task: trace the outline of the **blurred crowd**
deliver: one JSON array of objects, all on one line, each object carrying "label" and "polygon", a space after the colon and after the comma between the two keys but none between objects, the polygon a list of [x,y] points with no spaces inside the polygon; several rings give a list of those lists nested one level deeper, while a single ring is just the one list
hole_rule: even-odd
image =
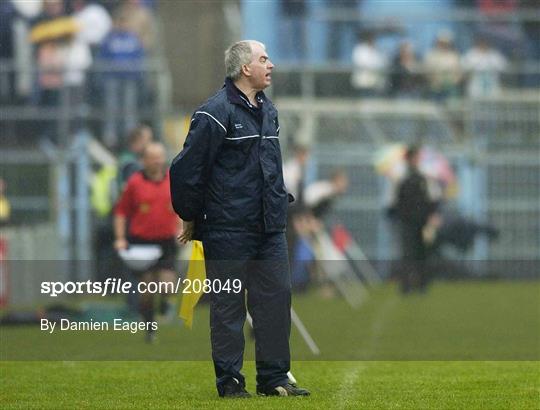
[{"label": "blurred crowd", "polygon": [[316,179],[310,169],[310,148],[305,145],[299,144],[294,147],[292,156],[284,163],[283,170],[284,181],[288,191],[296,199],[289,208],[288,219],[287,239],[293,289],[298,290],[306,290],[311,283],[326,283],[327,278],[324,272],[318,269],[317,260],[322,261],[330,259],[327,246],[320,246],[326,235],[326,228],[332,226],[331,222],[333,206],[340,197],[347,192],[349,182],[348,177],[344,170],[337,167],[327,179]]},{"label": "blurred crowd", "polygon": [[540,27],[538,16],[540,2],[533,0],[437,0],[436,8],[430,1],[381,2],[377,0],[332,0],[325,1],[293,0],[280,0],[276,21],[279,26],[275,58],[277,62],[323,64],[353,64],[354,68],[350,83],[361,97],[432,97],[439,100],[454,96],[480,97],[498,95],[502,86],[515,87],[540,87],[540,74],[538,70]]},{"label": "blurred crowd", "polygon": [[438,100],[459,96],[464,92],[468,97],[475,98],[495,96],[501,92],[501,75],[508,66],[508,61],[503,54],[492,46],[488,38],[480,35],[476,38],[473,46],[461,56],[454,44],[454,37],[452,32],[446,30],[439,32],[432,48],[422,57],[418,56],[411,42],[405,41],[400,44],[397,54],[391,58],[376,46],[376,35],[372,32],[364,33],[361,40],[355,47],[352,54],[354,69],[351,82],[361,97],[386,96],[414,98],[419,97],[429,97]]},{"label": "blurred crowd", "polygon": [[[536,14],[540,8],[540,3],[536,0],[437,0],[435,8],[433,2],[416,0],[389,2],[382,2],[378,0],[276,0],[276,17],[274,17],[279,25],[279,57],[289,61],[348,61],[356,32],[375,31],[387,50],[392,54],[401,39],[408,38],[416,45],[419,52],[423,55],[429,47],[436,32],[442,29],[453,30],[456,34],[456,46],[462,53],[472,45],[474,34],[482,33],[493,41],[495,48],[502,50],[511,61],[540,59],[540,50],[537,39],[540,34],[540,25]],[[315,35],[321,47],[310,47]]]},{"label": "blurred crowd", "polygon": [[[140,107],[152,98],[152,91],[144,67],[156,54],[159,42],[155,14],[156,0],[0,0],[1,37],[0,58],[7,70],[0,70],[0,104],[31,103],[45,107],[66,106],[83,112],[87,104],[103,107],[103,127],[100,132],[106,145],[117,150],[125,147],[116,165],[104,165],[96,172],[92,185],[92,205],[96,215],[96,253],[98,262],[106,261],[112,251],[113,234],[111,228],[112,209],[126,182],[133,173],[141,169],[141,157],[145,147],[153,138],[152,128],[140,125]],[[354,66],[350,84],[361,97],[396,97],[413,98],[428,97],[438,101],[462,95],[474,98],[496,96],[504,86],[503,75],[515,59],[494,38],[493,31],[478,31],[471,46],[462,50],[457,46],[454,32],[446,29],[438,31],[431,47],[425,50],[413,41],[403,41],[393,55],[377,41],[388,33],[375,30],[363,30],[353,50],[347,49]],[[334,202],[347,191],[348,179],[344,171],[337,168],[327,179],[318,180],[309,176],[309,147],[297,145],[292,157],[284,166],[285,185],[296,199],[291,209],[288,234],[293,283],[296,288],[303,289],[313,280],[317,260],[330,259],[324,245],[326,232],[336,225],[328,222]],[[293,52],[303,59],[303,53],[313,41],[306,37],[306,1],[283,1],[283,22],[294,35],[290,37],[281,34],[284,41],[279,51],[286,55]],[[537,8],[539,1],[484,1],[475,2],[487,13],[507,13],[520,5]],[[538,25],[523,21],[523,28],[530,39],[531,59],[539,58]],[[330,34],[330,60],[339,56],[341,27],[333,26]],[[0,224],[9,218],[9,204],[4,196],[5,184],[0,180]],[[336,7],[349,7],[361,1],[334,1],[328,3]],[[98,269],[103,275],[110,269],[104,266]]]},{"label": "blurred crowd", "polygon": [[3,79],[7,78],[0,100],[3,104],[32,103],[47,107],[54,107],[62,104],[75,110],[84,108],[83,104],[105,105],[105,128],[103,132],[105,141],[112,146],[118,143],[118,135],[134,127],[138,123],[137,108],[152,95],[144,78],[144,64],[151,59],[156,47],[156,26],[153,0],[5,0],[0,3],[0,17],[2,21],[2,43],[0,58],[8,69],[2,72]]},{"label": "blurred crowd", "polygon": [[[390,262],[390,271],[385,273],[400,281],[400,290],[405,294],[414,291],[425,292],[433,277],[453,277],[470,275],[467,267],[455,261],[462,261],[474,246],[476,239],[496,240],[499,232],[497,227],[483,220],[474,219],[461,213],[454,205],[459,185],[452,165],[444,154],[428,146],[396,144],[380,148],[374,155],[374,166],[377,173],[385,178],[385,199],[381,206],[381,215],[387,222],[398,251],[397,255],[387,254],[388,261],[372,261],[373,266]],[[312,170],[309,147],[302,145],[296,145],[291,156],[283,166],[285,186],[295,198],[289,209],[289,218],[287,231],[292,282],[294,290],[303,291],[313,285],[320,285],[327,296],[343,285],[343,276],[351,273],[367,286],[374,285],[374,280],[369,267],[361,266],[367,259],[362,249],[367,243],[357,243],[358,232],[352,233],[338,215],[335,204],[348,193],[349,179],[344,169],[336,168],[324,179],[318,179]],[[346,261],[346,265],[340,265],[340,261]]]}]

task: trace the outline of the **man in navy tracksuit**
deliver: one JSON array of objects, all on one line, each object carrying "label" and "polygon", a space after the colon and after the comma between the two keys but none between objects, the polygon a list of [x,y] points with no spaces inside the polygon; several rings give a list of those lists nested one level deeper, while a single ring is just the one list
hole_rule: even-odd
[{"label": "man in navy tracksuit", "polygon": [[252,317],[256,343],[257,393],[261,395],[308,395],[309,392],[290,383],[287,376],[290,366],[289,336],[290,328],[291,286],[285,233],[289,196],[284,186],[279,138],[279,123],[276,109],[262,91],[270,85],[273,66],[262,43],[254,41],[242,41],[232,45],[225,53],[226,80],[224,87],[195,111],[184,147],[171,166],[171,191],[173,206],[185,223],[181,242],[199,238],[203,241],[208,279],[222,281],[241,279],[243,289],[240,293],[222,291],[211,294],[210,322],[212,351],[218,392],[221,397],[249,397],[241,370],[243,361],[244,341],[243,328],[246,317],[245,291],[247,291],[247,307]]}]

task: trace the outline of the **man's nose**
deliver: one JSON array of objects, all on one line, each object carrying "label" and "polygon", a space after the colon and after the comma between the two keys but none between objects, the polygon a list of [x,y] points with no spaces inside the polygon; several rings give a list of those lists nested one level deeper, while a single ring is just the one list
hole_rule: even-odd
[{"label": "man's nose", "polygon": [[270,59],[269,61],[268,59],[267,64],[268,69],[273,69],[274,67],[274,65]]}]

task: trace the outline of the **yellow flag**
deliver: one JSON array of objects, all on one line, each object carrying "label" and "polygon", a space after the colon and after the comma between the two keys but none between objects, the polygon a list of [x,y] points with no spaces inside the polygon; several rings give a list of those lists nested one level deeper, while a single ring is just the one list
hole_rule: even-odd
[{"label": "yellow flag", "polygon": [[[192,328],[194,309],[202,294],[202,286],[198,286],[193,286],[194,281],[198,282],[199,280],[201,285],[206,277],[204,258],[204,251],[202,242],[198,241],[193,241],[193,246],[186,277],[189,281],[191,285],[189,289],[190,293],[183,293],[179,313],[179,317],[184,320],[184,325],[189,328]],[[200,291],[198,293],[194,292],[194,288]]]}]

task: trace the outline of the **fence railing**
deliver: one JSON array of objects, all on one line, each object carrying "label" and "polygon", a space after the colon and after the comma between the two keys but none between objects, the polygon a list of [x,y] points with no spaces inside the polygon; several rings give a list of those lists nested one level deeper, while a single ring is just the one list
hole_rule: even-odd
[{"label": "fence railing", "polygon": [[[274,84],[275,101],[280,112],[282,146],[300,139],[316,147],[315,157],[321,177],[332,167],[344,166],[354,181],[350,194],[339,205],[338,212],[354,233],[370,239],[365,252],[374,259],[389,254],[380,215],[382,203],[381,183],[372,166],[371,154],[386,143],[421,141],[437,146],[454,161],[458,173],[473,181],[464,185],[462,194],[466,197],[459,205],[464,213],[479,218],[488,218],[501,227],[503,234],[499,242],[486,246],[478,244],[472,258],[535,258],[540,240],[540,211],[538,202],[540,166],[540,97],[536,89],[504,90],[500,96],[478,99],[458,98],[445,102],[423,99],[397,99],[385,97],[307,98],[306,90],[300,88],[296,98],[287,98],[280,94],[281,85]],[[50,175],[42,181],[43,171],[36,169],[34,177],[40,186],[45,186],[43,181],[52,180],[45,192],[11,196],[13,205],[19,212],[42,211],[40,220],[48,220],[51,215],[59,215],[56,206],[68,206],[63,201],[74,180],[68,176],[70,167],[76,167],[76,160],[58,160],[45,155],[46,147],[24,146],[15,151],[3,146],[0,164],[2,172],[10,166],[46,166]],[[2,135],[11,134],[20,139],[24,131],[35,134],[36,124],[45,120],[61,123],[68,139],[73,135],[70,129],[71,117],[58,116],[59,110],[68,108],[74,116],[72,107],[11,106],[2,106]],[[69,211],[60,212],[58,224],[62,244],[70,242],[70,227],[75,201],[85,201],[82,189],[78,200],[71,192]],[[82,213],[79,221],[83,234],[77,246],[79,258],[84,259],[84,241],[88,240],[85,217]],[[95,118],[103,124],[103,107],[90,107],[83,119]],[[310,72],[314,75],[331,72],[316,68],[299,69],[299,73]]]},{"label": "fence railing", "polygon": [[[352,81],[353,74],[357,69],[352,64],[332,63],[325,64],[281,64],[277,66],[272,75],[273,79],[272,93],[275,98],[284,97],[294,97],[307,99],[320,98],[368,98],[372,97],[385,98],[404,98],[411,97],[419,99],[435,99],[430,89],[428,77],[435,72],[419,63],[408,75],[415,76],[414,88],[403,90],[393,83],[393,74],[401,74],[397,69],[390,67],[383,70],[369,70],[372,74],[383,78],[383,85],[377,89],[371,90],[369,96],[353,86]],[[493,74],[500,77],[500,82],[503,92],[507,90],[536,90],[537,93],[540,88],[540,61],[531,61],[511,64],[499,72],[486,71],[489,75]],[[466,85],[473,72],[463,69],[458,70],[461,79],[452,86],[452,93],[446,98],[436,98],[440,102],[467,96]]]},{"label": "fence railing", "polygon": [[382,260],[396,257],[396,251],[384,212],[385,202],[385,180],[374,169],[375,152],[386,144],[420,142],[436,147],[450,159],[458,179],[459,196],[451,201],[451,206],[457,208],[462,214],[480,222],[491,222],[501,231],[500,240],[488,243],[481,239],[477,240],[473,249],[466,257],[475,260],[537,260],[540,241],[540,135],[540,94],[530,92],[483,99],[477,101],[461,100],[450,109],[444,105],[428,101],[402,101],[378,99],[361,100],[321,99],[310,100],[281,98],[275,101],[280,112],[281,139],[289,144],[300,141],[313,147],[312,157],[319,177],[328,177],[334,168],[344,168],[351,182],[349,191],[338,203],[336,215],[351,231],[370,258]]},{"label": "fence railing", "polygon": [[[135,65],[96,63],[86,70],[41,70],[36,67],[19,67],[12,61],[2,60],[0,66],[0,103],[3,112],[0,120],[3,124],[3,133],[22,134],[28,138],[45,135],[64,145],[68,143],[71,135],[79,128],[88,128],[108,146],[117,146],[123,144],[126,131],[140,122],[150,123],[160,136],[163,119],[170,109],[171,99],[170,74],[165,64],[158,59]],[[34,85],[28,93],[20,96],[15,86],[17,76],[30,76]],[[53,88],[40,85],[40,76],[53,74],[62,78],[59,84]],[[83,79],[75,85],[65,81],[66,75],[75,73]],[[28,131],[28,124],[33,124],[34,128]]]}]

